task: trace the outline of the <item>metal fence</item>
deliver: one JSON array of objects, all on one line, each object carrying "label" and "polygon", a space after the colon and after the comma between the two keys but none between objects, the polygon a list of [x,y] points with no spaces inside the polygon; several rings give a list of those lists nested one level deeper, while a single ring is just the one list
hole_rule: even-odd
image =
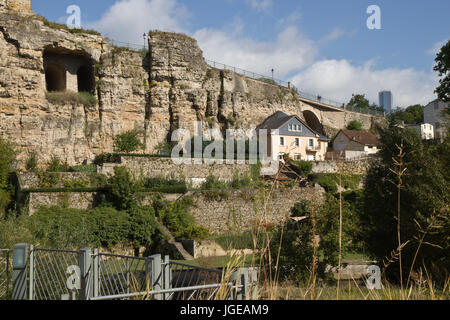
[{"label": "metal fence", "polygon": [[[141,292],[150,289],[152,286],[152,266],[153,258],[142,258],[100,253],[94,253],[94,281],[98,281],[98,291],[93,296],[110,296],[124,294],[128,294],[132,292]],[[98,277],[95,276],[96,270],[98,270]],[[97,286],[95,283],[93,287]]]},{"label": "metal fence", "polygon": [[206,59],[205,58],[205,62],[212,67],[217,69],[224,70],[228,70],[252,79],[275,85],[276,85],[290,89],[298,95],[299,97],[338,108],[349,111],[378,116],[385,116],[384,110],[382,111],[371,109],[363,109],[358,107],[352,106],[348,106],[344,103],[328,99],[316,94],[307,93],[299,90],[292,83],[277,79],[239,68],[214,61]]},{"label": "metal fence", "polygon": [[0,300],[7,300],[10,298],[11,288],[11,264],[10,260],[11,254],[11,250],[5,249],[0,249]]},{"label": "metal fence", "polygon": [[[0,297],[10,297],[9,290],[16,299],[43,300],[126,300],[130,299],[147,300],[205,300],[218,299],[223,300],[234,299],[255,298],[257,291],[257,274],[255,270],[245,269],[233,270],[226,279],[224,271],[216,269],[205,268],[169,260],[169,256],[163,257],[159,254],[148,257],[136,257],[103,253],[99,253],[98,249],[85,248],[79,251],[34,248],[32,245],[22,244],[15,246],[14,250],[1,250],[0,263]],[[26,264],[20,268],[20,264],[13,263],[20,269],[20,276],[9,277],[12,263],[10,256]],[[7,285],[13,283],[12,288]]]},{"label": "metal fence", "polygon": [[[79,296],[79,287],[75,280],[80,277],[79,266],[80,252],[78,251],[39,249],[30,248],[30,300],[59,300],[65,296],[76,300]],[[71,285],[68,285],[71,279],[75,279]]]}]

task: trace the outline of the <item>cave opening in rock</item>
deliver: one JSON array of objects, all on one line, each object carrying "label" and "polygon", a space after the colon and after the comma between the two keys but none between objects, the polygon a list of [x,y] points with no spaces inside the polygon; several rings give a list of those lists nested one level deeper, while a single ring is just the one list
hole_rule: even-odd
[{"label": "cave opening in rock", "polygon": [[95,89],[95,84],[94,73],[92,65],[86,64],[80,67],[77,72],[77,76],[78,92],[86,92],[93,93]]},{"label": "cave opening in rock", "polygon": [[47,91],[65,91],[66,89],[66,72],[65,70],[60,64],[56,63],[50,63],[46,66],[45,71],[46,87]]}]

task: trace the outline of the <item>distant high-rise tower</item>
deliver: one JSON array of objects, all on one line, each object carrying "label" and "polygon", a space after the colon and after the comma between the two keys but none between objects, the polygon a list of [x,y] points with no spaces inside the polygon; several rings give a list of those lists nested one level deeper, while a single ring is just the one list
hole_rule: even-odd
[{"label": "distant high-rise tower", "polygon": [[392,91],[381,91],[383,92],[379,92],[379,105],[385,109],[386,113],[391,113],[393,106],[393,96],[391,92]]}]

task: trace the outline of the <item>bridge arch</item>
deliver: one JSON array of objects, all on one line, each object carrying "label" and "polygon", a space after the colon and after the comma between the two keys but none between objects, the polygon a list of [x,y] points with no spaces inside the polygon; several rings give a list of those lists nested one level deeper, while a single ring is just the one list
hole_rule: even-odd
[{"label": "bridge arch", "polygon": [[309,127],[310,127],[320,134],[325,135],[325,131],[323,126],[321,122],[315,112],[309,110],[305,110],[304,112],[303,110],[303,115]]}]

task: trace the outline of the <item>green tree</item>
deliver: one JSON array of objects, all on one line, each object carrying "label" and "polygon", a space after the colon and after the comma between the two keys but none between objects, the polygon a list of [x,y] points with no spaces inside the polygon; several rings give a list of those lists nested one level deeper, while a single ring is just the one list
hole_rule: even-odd
[{"label": "green tree", "polygon": [[406,124],[422,124],[424,121],[424,106],[418,104],[416,105],[412,105],[404,109],[397,108],[395,111],[390,114],[389,119],[392,121],[394,121],[399,124],[403,122]]},{"label": "green tree", "polygon": [[368,99],[365,98],[365,95],[361,94],[354,94],[347,105],[349,107],[354,108],[358,108],[363,110],[367,110],[368,109],[370,104]]},{"label": "green tree", "polygon": [[143,148],[144,146],[138,137],[138,133],[134,130],[131,130],[116,136],[114,140],[114,145],[115,149],[119,152],[129,153],[137,151]]},{"label": "green tree", "polygon": [[10,203],[12,197],[13,189],[9,181],[9,173],[11,172],[12,166],[16,158],[16,152],[13,143],[8,140],[4,139],[0,136],[0,218],[5,215],[6,210]]},{"label": "green tree", "polygon": [[362,131],[363,129],[363,125],[360,121],[354,120],[350,122],[347,127],[348,130]]},{"label": "green tree", "polygon": [[[389,260],[393,252],[395,257],[386,270],[386,274],[389,278],[398,280],[399,270],[397,262],[398,256],[397,222],[398,198],[397,189],[398,177],[392,172],[397,168],[395,163],[400,147],[406,155],[403,160],[406,164],[406,170],[402,180],[402,185],[400,195],[400,232],[402,241],[405,245],[402,249],[402,273],[408,276],[411,265],[416,269],[425,265],[428,271],[433,273],[433,280],[441,280],[449,269],[450,258],[450,252],[448,240],[449,228],[449,211],[450,195],[449,174],[450,144],[448,140],[441,145],[437,146],[427,144],[422,141],[415,132],[400,129],[391,123],[390,127],[382,132],[381,138],[382,148],[380,152],[381,161],[372,165],[366,177],[363,199],[364,204],[361,218],[363,229],[362,235],[365,245],[372,256],[380,262]],[[425,244],[417,241],[425,234]],[[418,253],[414,261],[414,257],[420,245],[424,246]]]},{"label": "green tree", "polygon": [[283,280],[287,279],[297,281],[304,281],[308,279],[313,259],[313,248],[312,244],[313,238],[312,227],[312,223],[309,204],[307,201],[302,201],[294,206],[291,212],[291,217],[307,217],[307,218],[297,222],[293,220],[288,220],[284,226],[276,228],[273,232],[273,236],[270,243],[270,248],[272,264],[271,268],[275,269],[277,259],[278,261],[279,280]]},{"label": "green tree", "polygon": [[126,210],[132,207],[137,205],[137,199],[136,194],[139,188],[139,183],[135,180],[130,171],[126,167],[122,166],[123,167],[115,167],[114,170],[115,174],[109,179],[108,183],[112,202],[115,207],[119,210]]},{"label": "green tree", "polygon": [[442,79],[440,79],[440,86],[436,89],[435,93],[437,93],[439,99],[443,101],[450,102],[450,39],[441,49],[437,56],[435,60],[436,64],[434,67],[434,71],[437,71]]}]

